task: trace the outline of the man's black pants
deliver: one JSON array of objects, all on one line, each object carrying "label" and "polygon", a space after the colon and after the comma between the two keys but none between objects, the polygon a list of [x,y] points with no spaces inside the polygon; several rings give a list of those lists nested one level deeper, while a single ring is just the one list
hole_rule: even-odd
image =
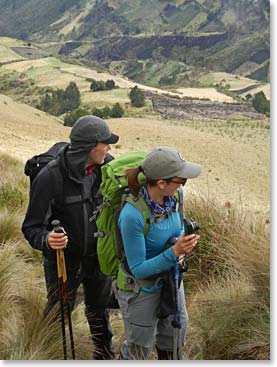
[{"label": "man's black pants", "polygon": [[[88,256],[80,259],[68,257],[65,258],[67,274],[68,289],[70,296],[70,307],[72,312],[76,298],[78,287],[83,284],[84,299],[85,305],[85,312],[89,325],[92,337],[96,350],[93,356],[94,359],[114,359],[115,354],[112,344],[112,332],[109,319],[109,307],[118,307],[114,301],[113,295],[111,289],[112,278],[101,273],[98,261],[96,254],[95,256]],[[45,311],[46,316],[59,301],[57,279],[57,265],[55,256],[51,257],[45,257],[43,262],[47,291],[47,296],[48,300]]]}]

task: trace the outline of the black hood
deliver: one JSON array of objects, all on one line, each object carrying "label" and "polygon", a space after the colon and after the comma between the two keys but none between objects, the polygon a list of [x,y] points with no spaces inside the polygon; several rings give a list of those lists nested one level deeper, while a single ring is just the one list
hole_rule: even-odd
[{"label": "black hood", "polygon": [[70,172],[71,176],[79,181],[83,179],[84,176],[85,178],[85,170],[88,159],[88,156],[91,150],[95,147],[97,143],[95,142],[93,143],[87,143],[87,145],[81,144],[83,145],[78,146],[74,145],[69,145],[69,146],[65,153],[66,157],[66,164]]},{"label": "black hood", "polygon": [[91,150],[96,146],[98,142],[103,142],[108,144],[112,144],[118,141],[118,135],[112,134],[108,126],[105,121],[100,118],[96,116],[91,115],[87,115],[81,117],[76,121],[71,130],[70,137],[70,144],[66,152],[66,156],[67,166],[71,174],[71,176],[79,181],[85,176],[85,170],[88,159],[88,156]]}]

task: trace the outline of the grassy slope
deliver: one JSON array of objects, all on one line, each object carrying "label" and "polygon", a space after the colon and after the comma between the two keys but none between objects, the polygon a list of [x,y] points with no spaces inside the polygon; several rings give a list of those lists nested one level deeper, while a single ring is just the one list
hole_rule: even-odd
[{"label": "grassy slope", "polygon": [[[233,136],[227,135],[230,128],[226,125],[221,137],[216,135],[220,130],[216,123],[200,127],[200,123],[189,127],[150,118],[108,120],[112,130],[120,134],[120,142],[113,148],[113,154],[117,156],[127,151],[142,149],[150,149],[155,145],[169,144],[178,147],[187,158],[203,164],[203,176],[188,183],[186,191],[202,189],[203,201],[195,200],[193,195],[186,198],[186,214],[200,223],[202,238],[191,261],[190,270],[186,277],[187,302],[190,316],[190,325],[184,356],[189,359],[269,359],[269,239],[265,231],[265,218],[249,215],[250,225],[243,214],[227,202],[221,208],[210,198],[216,195],[216,199],[226,200],[233,197],[234,191],[241,186],[242,204],[249,204],[252,212],[258,206],[263,209],[270,203],[267,197],[259,198],[258,185],[269,178],[269,168],[266,163],[269,138],[253,131],[251,136],[242,138],[242,134],[251,122],[227,122],[234,124]],[[19,230],[19,218],[11,215],[12,211],[4,208],[0,213],[0,243],[7,243],[0,246],[0,275],[6,275],[2,279],[0,289],[0,303],[4,312],[0,313],[0,354],[2,359],[62,359],[60,329],[50,330],[41,318],[45,297],[42,274],[38,254],[34,254],[22,239]],[[0,95],[1,159],[1,177],[9,181],[16,189],[24,177],[25,199],[27,204],[26,177],[22,175],[23,168],[21,163],[28,157],[45,149],[55,141],[67,139],[70,129],[62,126],[54,118],[23,104],[14,103],[9,97]],[[84,313],[84,307],[81,303],[73,313],[74,329],[78,359],[90,359],[91,349]],[[112,326],[115,334],[114,341],[117,352],[123,338],[122,321],[119,315],[112,314]],[[2,160],[2,152],[7,152],[22,161],[16,165],[6,158]],[[15,203],[15,190],[11,200],[4,199],[7,208]],[[227,182],[232,175],[232,182]]]},{"label": "grassy slope", "polygon": [[[145,116],[141,118],[125,118],[108,120],[110,127],[121,136],[119,144],[112,150],[115,156],[128,151],[144,149],[149,150],[156,145],[169,145],[176,146],[188,160],[196,161],[203,165],[203,172],[200,178],[189,182],[187,190],[201,191],[204,195],[215,196],[223,202],[227,201],[235,202],[248,210],[269,211],[269,185],[270,181],[269,140],[269,130],[261,128],[262,124],[255,128],[251,122],[236,122],[228,121],[217,126],[211,123],[187,126],[164,121],[156,117],[149,118]],[[43,151],[59,140],[68,140],[69,129],[59,124],[57,119],[33,108],[13,101],[8,97],[1,95],[0,100],[0,127],[1,131],[0,150],[4,152],[8,151],[11,155],[24,160],[36,153]],[[239,140],[244,134],[244,140]]]}]

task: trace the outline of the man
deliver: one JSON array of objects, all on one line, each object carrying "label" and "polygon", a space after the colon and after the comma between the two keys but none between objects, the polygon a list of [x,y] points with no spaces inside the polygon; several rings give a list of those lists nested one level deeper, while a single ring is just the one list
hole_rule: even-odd
[{"label": "man", "polygon": [[[97,241],[94,237],[94,232],[97,232],[95,220],[92,220],[93,212],[102,200],[99,190],[101,179],[101,166],[113,158],[107,153],[111,149],[110,144],[116,143],[119,137],[111,132],[105,121],[93,115],[87,115],[78,119],[72,128],[70,135],[70,142],[55,160],[42,169],[35,179],[31,187],[29,206],[21,229],[32,247],[43,252],[43,260],[48,300],[45,311],[46,315],[58,303],[56,249],[64,249],[70,298],[71,311],[74,306],[78,287],[82,282],[84,294],[85,310],[96,352],[92,355],[94,359],[114,359],[114,353],[112,342],[112,334],[109,319],[109,306],[111,299],[111,287],[112,279],[100,273],[96,250]],[[65,233],[55,233],[51,225],[52,219],[58,219]],[[58,183],[56,177],[61,177]],[[56,170],[59,174],[52,174]],[[58,196],[57,191],[63,193]]]}]

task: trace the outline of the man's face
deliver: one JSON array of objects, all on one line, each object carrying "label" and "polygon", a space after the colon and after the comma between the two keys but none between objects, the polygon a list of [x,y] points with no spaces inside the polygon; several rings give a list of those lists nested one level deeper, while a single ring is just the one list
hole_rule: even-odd
[{"label": "man's face", "polygon": [[110,144],[98,143],[90,152],[88,156],[87,166],[103,164],[104,162],[104,160],[109,150],[111,150]]}]

